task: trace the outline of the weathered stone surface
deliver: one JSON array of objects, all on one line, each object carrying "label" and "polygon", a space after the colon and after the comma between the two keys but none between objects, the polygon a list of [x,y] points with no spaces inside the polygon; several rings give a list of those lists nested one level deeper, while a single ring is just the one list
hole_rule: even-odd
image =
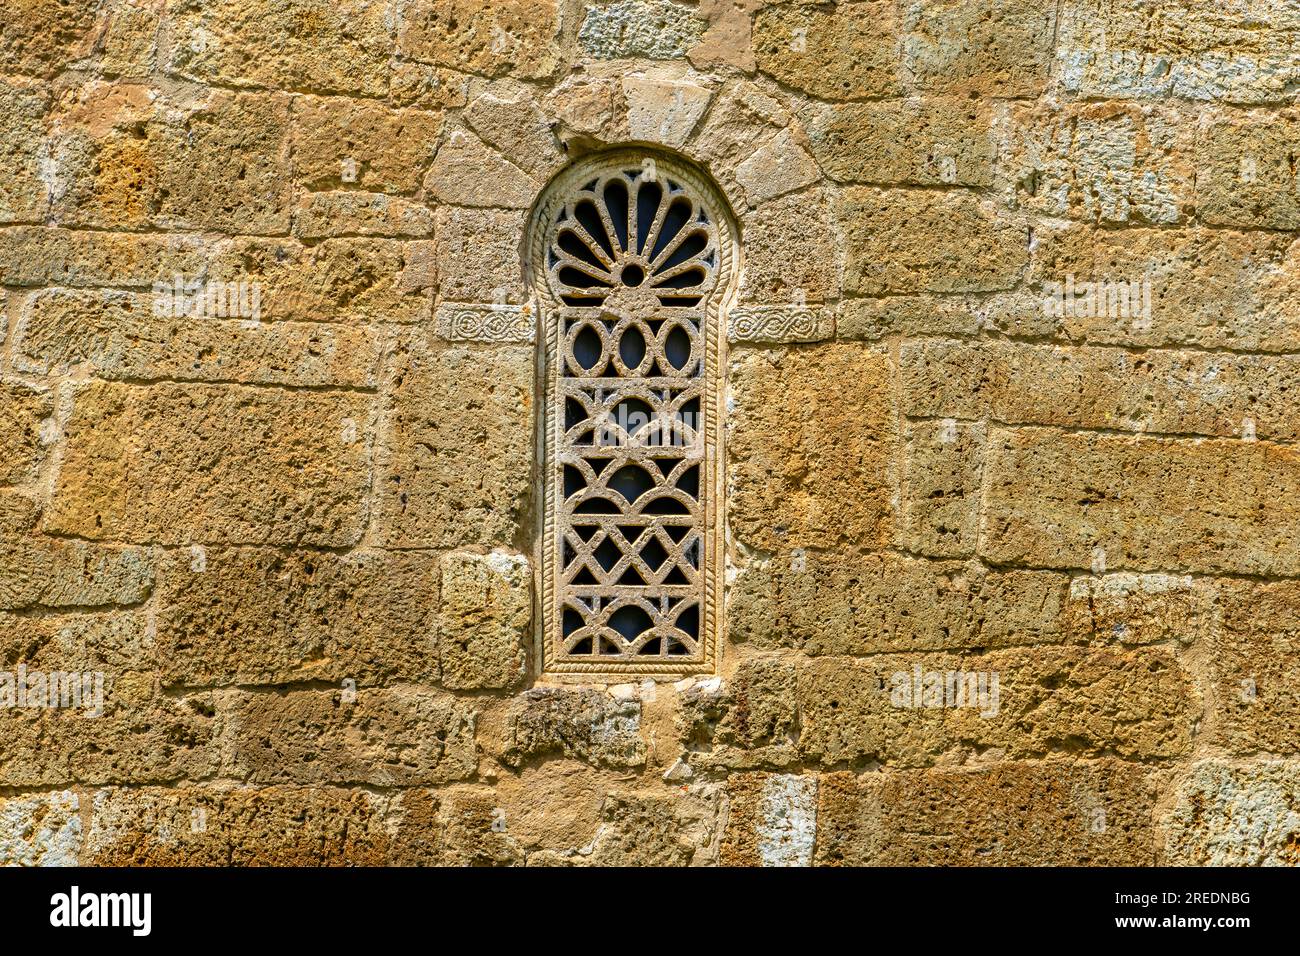
[{"label": "weathered stone surface", "polygon": [[[1300,346],[1300,315],[1295,308],[1294,258],[1300,251],[1290,236],[1214,229],[1096,229],[1086,226],[1036,229],[1031,278],[1044,296],[1050,282],[1062,289],[1072,276],[1074,284],[1104,282],[1148,283],[1151,315],[1118,319],[1106,309],[1076,309],[1056,319],[1063,334],[1072,340],[1111,344],[1165,345],[1184,344],[1237,350],[1294,351]],[[1149,296],[1143,287],[1141,297],[1144,303]]]},{"label": "weathered stone surface", "polygon": [[468,100],[470,83],[474,78],[467,74],[444,67],[403,59],[394,61],[391,65],[389,99],[395,106],[429,110],[464,107]]},{"label": "weathered stone surface", "polygon": [[824,7],[789,4],[766,6],[756,16],[753,35],[755,57],[760,70],[781,82],[818,98],[846,100],[883,96],[899,91],[898,65],[899,23],[894,3],[871,1],[835,5],[833,11]]},{"label": "weathered stone surface", "polygon": [[0,753],[0,784],[7,787],[62,787],[74,784],[86,785],[160,783],[183,779],[200,779],[216,773],[219,763],[211,695],[202,693],[181,697],[158,697],[148,691],[136,693],[133,686],[149,679],[149,675],[111,674],[104,676],[102,714],[94,717],[93,694],[85,696],[81,707],[51,709],[31,706],[0,709],[0,729],[7,744]]},{"label": "weathered stone surface", "polygon": [[992,182],[994,147],[989,108],[976,100],[952,98],[921,98],[817,107],[808,117],[810,146],[825,173],[835,181],[884,184],[989,186]]},{"label": "weathered stone surface", "polygon": [[[112,702],[147,706],[153,693],[154,673],[157,663],[156,642],[143,605],[128,608],[89,604],[82,606],[34,609],[30,607],[12,612],[0,610],[0,666],[9,671],[16,683],[16,669],[20,664],[32,671],[82,674],[80,705],[85,712],[99,707],[94,701],[96,672],[104,675],[105,706]],[[63,705],[61,677],[58,702]],[[69,704],[76,702],[69,686]],[[88,685],[84,678],[86,674],[92,675]]]},{"label": "weathered stone surface", "polygon": [[[978,334],[981,326],[981,310],[965,296],[935,295],[891,295],[881,297],[849,299],[841,303],[837,324],[838,336],[843,339],[875,341],[890,335],[972,337]],[[1035,302],[1035,308],[1042,312],[1041,303]]]},{"label": "weathered stone surface", "polygon": [[1046,567],[1160,571],[1172,567],[1191,571],[1294,575],[1300,572],[1300,517],[1290,503],[1300,486],[1300,458],[1293,447],[1227,440],[1195,441],[1062,432],[1046,427],[994,432],[986,467],[986,493],[980,554],[996,563],[1023,563]]},{"label": "weathered stone surface", "polygon": [[720,767],[741,769],[767,765],[784,766],[797,759],[798,719],[795,705],[796,669],[792,663],[774,659],[745,660],[724,684],[716,680],[697,682],[682,693],[679,733],[693,767],[707,769]]},{"label": "weathered stone surface", "polygon": [[81,542],[34,539],[0,542],[0,610],[14,611],[40,608],[97,607],[140,604],[149,596],[154,582],[154,562],[148,550],[94,545]]},{"label": "weathered stone surface", "polygon": [[756,351],[738,355],[731,368],[733,406],[730,416],[729,514],[733,534],[748,546],[770,550],[780,547],[868,546],[885,542],[890,534],[889,469],[895,442],[890,360],[882,349],[852,344],[827,344],[787,353]]},{"label": "weathered stone surface", "polygon": [[680,147],[692,133],[711,100],[712,92],[707,88],[690,82],[668,81],[631,76],[623,79],[622,84],[627,111],[628,134],[632,139],[658,143],[673,147]]},{"label": "weathered stone surface", "polygon": [[295,176],[306,188],[314,190],[347,187],[382,193],[411,193],[418,189],[424,170],[434,155],[442,123],[441,113],[412,110],[393,110],[372,102],[342,97],[297,96],[292,104],[292,142]]},{"label": "weathered stone surface", "polygon": [[742,299],[747,302],[764,305],[826,301],[839,293],[843,253],[830,197],[822,193],[814,192],[783,196],[764,203],[742,215],[742,230],[746,240],[741,287]]},{"label": "weathered stone surface", "polygon": [[44,77],[53,76],[78,58],[90,52],[95,36],[96,12],[100,4],[94,0],[76,0],[70,3],[59,0],[24,0],[6,5],[0,24],[0,66],[4,71]]},{"label": "weathered stone surface", "polygon": [[729,632],[733,640],[767,650],[793,646],[811,654],[861,654],[913,650],[965,650],[1060,642],[1065,634],[1061,618],[1070,581],[1061,573],[1025,570],[989,571],[979,565],[953,561],[930,561],[887,553],[875,555],[827,552],[781,553],[767,560],[750,562],[737,576],[729,602]]},{"label": "weathered stone surface", "polygon": [[20,535],[31,531],[35,526],[40,514],[40,506],[33,492],[10,488],[0,488],[0,535]]},{"label": "weathered stone surface", "polygon": [[560,50],[556,40],[559,27],[559,4],[553,0],[511,0],[485,5],[478,0],[414,0],[404,5],[397,34],[398,52],[412,59],[465,72],[495,77],[509,74],[520,79],[543,79],[554,74],[560,64]]},{"label": "weathered stone surface", "polygon": [[1300,435],[1294,413],[1294,396],[1300,387],[1300,363],[1289,356],[1259,356],[1154,350],[1128,351],[1124,349],[1055,347],[1016,343],[927,340],[906,343],[901,349],[900,362],[904,415],[991,419],[1010,424],[1034,424],[1161,433],[1269,439],[1293,441]]},{"label": "weathered stone surface", "polygon": [[817,168],[805,148],[796,141],[792,133],[787,128],[736,167],[736,176],[753,206],[786,193],[805,188],[819,180]]},{"label": "weathered stone surface", "polygon": [[1254,4],[1245,6],[1162,3],[1155,8],[1142,0],[1082,0],[1062,4],[1056,48],[1062,88],[1090,97],[1157,97],[1170,94],[1195,100],[1216,100],[1246,104],[1293,101],[1297,78],[1295,13],[1285,4]]},{"label": "weathered stone surface", "polygon": [[[800,750],[807,758],[829,767],[863,767],[873,762],[902,767],[930,766],[954,748],[996,749],[1012,758],[1040,758],[1057,750],[1090,757],[1116,754],[1126,759],[1185,757],[1200,706],[1189,678],[1165,650],[1143,649],[1129,651],[1056,647],[997,651],[974,659],[947,655],[885,655],[865,659],[817,658],[801,668],[799,678]],[[949,673],[964,673],[984,677],[985,695],[958,706],[912,697],[910,688],[919,685],[927,693],[931,674],[941,689]]]},{"label": "weathered stone surface", "polygon": [[775,98],[757,85],[746,81],[736,81],[724,87],[714,100],[713,108],[708,111],[690,147],[691,154],[708,165],[711,173],[731,196],[736,190],[735,168],[788,126],[792,118],[788,110]]},{"label": "weathered stone surface", "polygon": [[843,766],[857,767],[876,762],[900,766],[928,766],[953,745],[945,726],[945,711],[935,708],[901,709],[891,705],[890,682],[893,675],[921,665],[927,671],[944,672],[961,669],[961,660],[954,656],[873,657],[862,661],[842,658],[817,658],[799,668],[797,697],[800,720],[799,749],[806,759],[831,769]]},{"label": "weathered stone surface", "polygon": [[351,236],[371,236],[425,238],[433,235],[434,213],[424,205],[381,194],[350,191],[312,193],[303,199],[295,212],[295,234],[307,240]]},{"label": "weathered stone surface", "polygon": [[504,755],[506,762],[515,767],[556,753],[603,767],[640,767],[646,763],[646,746],[641,735],[641,703],[635,700],[618,700],[603,691],[592,689],[534,688],[512,699]]},{"label": "weathered stone surface", "polygon": [[266,0],[185,0],[167,11],[174,32],[167,69],[182,76],[223,85],[260,86],[378,96],[386,92],[387,62],[393,47],[389,9],[385,5],[356,0],[303,0],[290,4]]},{"label": "weathered stone surface", "polygon": [[743,774],[730,777],[727,784],[728,816],[720,851],[720,862],[726,866],[807,866],[811,864],[817,832],[818,793],[821,781],[815,776]]},{"label": "weathered stone surface", "polygon": [[733,67],[751,75],[756,66],[752,45],[752,19],[754,12],[765,5],[765,0],[701,0],[698,7],[699,13],[709,24],[699,42],[687,52],[691,63],[702,70],[712,67]]},{"label": "weathered stone surface", "polygon": [[[209,229],[252,234],[285,233],[289,223],[290,188],[283,172],[287,165],[289,108],[287,96],[220,92],[205,97],[137,104],[123,111],[109,132],[70,122],[55,139],[55,158],[66,185],[52,206],[65,223],[113,228],[137,228],[151,224],[172,229]],[[91,123],[100,122],[92,104],[86,108]]]},{"label": "weathered stone surface", "polygon": [[869,775],[839,789],[822,786],[818,825],[818,864],[850,865],[996,866],[1000,865],[1141,866],[1154,863],[1156,842],[1151,820],[1157,792],[1143,767],[1112,760],[1078,761],[1054,760],[1042,763],[1006,763],[988,769],[911,771],[897,774]]},{"label": "weathered stone surface", "polygon": [[[82,865],[105,866],[342,866],[426,863],[439,862],[439,855],[413,852],[413,841],[407,836],[402,804],[411,804],[415,790],[393,798],[368,791],[318,787],[187,786],[178,788],[112,788],[95,791],[91,797],[90,823],[80,857]],[[395,838],[388,820],[396,815],[403,839]]]},{"label": "weathered stone surface", "polygon": [[1300,750],[1300,686],[1294,669],[1288,665],[1300,641],[1300,583],[1293,581],[1260,582],[1241,580],[1222,580],[1217,587],[1219,621],[1210,644],[1216,712],[1210,736],[1233,752],[1291,754]]},{"label": "weathered stone surface", "polygon": [[1072,577],[1066,609],[1066,628],[1072,638],[1131,646],[1175,642],[1185,645],[1208,642],[1219,628],[1218,589],[1212,582],[1189,575],[1119,573]]},{"label": "weathered stone surface", "polygon": [[65,452],[53,501],[45,520],[47,530],[97,539],[188,545],[194,543],[289,543],[347,546],[358,541],[364,519],[360,498],[369,483],[367,426],[371,409],[364,395],[277,390],[230,386],[161,384],[148,387],[94,382],[79,390],[65,430]]},{"label": "weathered stone surface", "polygon": [[1026,227],[981,205],[974,196],[929,190],[883,190],[857,186],[842,191],[838,213],[846,247],[844,289],[867,295],[927,292],[970,292],[1006,289],[1016,284],[1028,260],[1028,233]]},{"label": "weathered stone surface", "polygon": [[584,849],[589,850],[601,826],[601,810],[612,782],[608,773],[579,762],[565,759],[549,759],[534,765],[526,765],[516,773],[503,774],[495,783],[497,827],[525,851],[556,852],[567,862],[575,862],[574,858]]},{"label": "weathered stone surface", "polygon": [[53,399],[47,392],[29,386],[0,384],[0,485],[17,484],[30,477],[43,454],[42,423],[53,411]]},{"label": "weathered stone surface", "polygon": [[1210,119],[1198,137],[1195,156],[1197,210],[1205,223],[1249,228],[1300,229],[1300,199],[1293,150],[1300,128],[1300,116],[1292,112],[1242,116],[1235,113]]},{"label": "weathered stone surface", "polygon": [[510,834],[501,830],[500,824],[502,811],[492,790],[480,787],[472,789],[457,789],[449,793],[446,799],[443,820],[438,822],[444,830],[445,858],[449,864],[459,866],[517,866],[525,863],[525,853]]},{"label": "weathered stone surface", "polygon": [[424,182],[426,192],[441,203],[475,207],[528,208],[540,190],[540,184],[526,173],[506,160],[476,137],[460,129],[454,129],[438,151]]},{"label": "weathered stone surface", "polygon": [[546,115],[531,96],[520,93],[508,98],[487,92],[477,97],[462,114],[465,121],[485,142],[496,149],[513,164],[535,176],[543,177],[558,168],[563,159]]},{"label": "weathered stone surface", "polygon": [[471,704],[421,687],[364,688],[329,691],[234,692],[223,701],[222,715],[226,726],[226,773],[255,784],[366,784],[376,786],[438,785],[470,777],[477,769],[476,712]]},{"label": "weathered stone surface", "polygon": [[1194,763],[1175,790],[1175,803],[1160,819],[1164,840],[1162,862],[1173,865],[1198,866],[1296,866],[1300,834],[1300,768],[1293,762],[1262,760],[1235,764],[1215,759]]},{"label": "weathered stone surface", "polygon": [[1039,103],[1013,108],[1004,136],[1002,158],[1021,204],[1048,215],[1110,223],[1142,222],[1163,225],[1181,224],[1194,212],[1196,171],[1193,155],[1196,130],[1195,115],[1170,107],[1106,102],[1073,104]]},{"label": "weathered stone surface", "polygon": [[0,800],[0,866],[77,866],[82,844],[83,831],[79,796],[69,790],[45,795],[11,797]]},{"label": "weathered stone surface", "polygon": [[445,301],[478,303],[521,302],[527,297],[520,254],[519,240],[525,217],[522,212],[511,210],[486,210],[442,207],[437,210],[436,249],[439,292]]},{"label": "weathered stone surface", "polygon": [[1055,8],[1027,0],[923,0],[911,5],[904,27],[904,61],[915,82],[923,89],[986,96],[1033,96],[1041,92],[1046,84],[1053,59]]},{"label": "weathered stone surface", "polygon": [[427,319],[431,305],[424,290],[433,284],[428,241],[401,242],[377,238],[331,238],[305,248],[292,241],[268,240],[232,243],[221,258],[218,276],[226,281],[255,280],[263,283],[262,308],[266,318],[324,321],[407,323]]},{"label": "weathered stone surface", "polygon": [[1202,717],[1202,703],[1192,677],[1166,648],[1119,648],[1099,647],[1015,648],[964,661],[963,670],[997,673],[999,681],[995,715],[973,706],[946,710],[945,731],[963,746],[999,748],[1012,758],[1039,758],[1055,752],[1092,756],[1116,755],[1125,760],[1166,760],[1189,755],[1194,728]]},{"label": "weathered stone surface", "polygon": [[557,121],[556,137],[569,149],[569,141],[575,137],[591,136],[602,141],[616,141],[626,136],[624,95],[621,82],[613,77],[593,76],[579,74],[568,77],[549,91],[542,101],[543,112]]},{"label": "weathered stone surface", "polygon": [[680,802],[671,797],[635,794],[631,795],[609,795],[602,808],[603,829],[596,838],[589,860],[592,866],[684,866],[690,863],[697,849],[698,840],[690,840],[691,830],[680,815]]},{"label": "weathered stone surface", "polygon": [[976,544],[980,485],[986,430],[982,424],[941,420],[909,423],[905,428],[904,438],[906,445],[902,469],[899,539],[904,548],[911,552],[938,557],[954,557],[972,554]]},{"label": "weathered stone surface", "polygon": [[95,42],[96,57],[99,69],[108,74],[135,78],[147,76],[155,71],[158,65],[158,37],[166,5],[165,0],[109,0],[101,9],[100,26],[101,32]]},{"label": "weathered stone surface", "polygon": [[438,640],[443,685],[453,689],[506,689],[521,680],[532,612],[531,571],[526,557],[495,550],[487,555],[452,553],[442,558],[442,582]]},{"label": "weathered stone surface", "polygon": [[819,866],[869,866],[880,854],[886,835],[882,832],[880,794],[886,777],[882,774],[870,773],[859,776],[851,772],[841,771],[821,775],[818,780],[816,814],[815,864]]},{"label": "weathered stone surface", "polygon": [[43,119],[48,105],[46,97],[39,89],[7,81],[0,81],[0,154],[5,160],[7,173],[0,185],[0,222],[32,222],[41,220],[48,201],[48,189],[42,178]]},{"label": "weathered stone surface", "polygon": [[205,244],[201,237],[192,235],[130,234],[30,226],[0,228],[0,283],[9,286],[50,286],[149,288],[154,282],[171,281],[175,274],[195,275],[206,260]]},{"label": "weathered stone surface", "polygon": [[615,0],[609,4],[587,6],[578,33],[578,41],[583,51],[590,57],[601,60],[640,57],[655,59],[672,59],[681,57],[700,40],[706,24],[691,7],[665,0]]},{"label": "weathered stone surface", "polygon": [[[381,341],[375,330],[311,323],[279,322],[201,314],[208,308],[204,301],[195,306],[196,315],[172,315],[174,299],[168,286],[161,300],[158,294],[52,289],[34,295],[23,308],[14,346],[25,371],[41,374],[59,373],[85,366],[104,379],[138,381],[159,379],[313,386],[375,387],[378,377]],[[253,302],[251,287],[220,288],[212,285],[226,313],[231,302]],[[257,290],[258,312],[264,290]]]},{"label": "weathered stone surface", "polygon": [[488,349],[460,344],[439,347],[417,333],[394,358],[392,396],[382,436],[377,515],[379,533],[388,546],[405,547],[498,546],[512,543],[522,524],[530,485],[529,476],[517,464],[531,459],[533,436],[533,355],[530,347],[515,345]]},{"label": "weathered stone surface", "polygon": [[162,676],[166,682],[189,686],[291,683],[308,681],[353,682],[353,689],[398,681],[436,684],[439,674],[436,615],[439,574],[435,555],[358,550],[345,555],[323,552],[199,547],[169,551],[161,566],[156,630]]}]

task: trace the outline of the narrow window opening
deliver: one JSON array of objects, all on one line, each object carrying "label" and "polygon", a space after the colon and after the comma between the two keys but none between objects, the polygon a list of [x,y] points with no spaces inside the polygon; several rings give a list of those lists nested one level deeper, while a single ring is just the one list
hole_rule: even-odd
[{"label": "narrow window opening", "polygon": [[542,321],[543,417],[541,603],[543,668],[547,673],[704,673],[715,669],[721,577],[720,371],[725,311],[734,273],[733,229],[720,193],[707,177],[675,157],[624,150],[580,162],[551,183],[533,215],[529,245]]}]

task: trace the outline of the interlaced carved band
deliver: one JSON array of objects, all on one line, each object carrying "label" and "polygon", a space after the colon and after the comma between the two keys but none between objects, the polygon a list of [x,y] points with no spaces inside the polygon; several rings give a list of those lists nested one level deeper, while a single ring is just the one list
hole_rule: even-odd
[{"label": "interlaced carved band", "polygon": [[630,149],[601,155],[572,167],[550,186],[534,217],[530,256],[542,310],[545,450],[541,608],[544,670],[551,673],[689,673],[713,670],[716,651],[720,558],[719,355],[724,329],[721,312],[734,273],[733,234],[720,194],[703,175],[671,157]]}]

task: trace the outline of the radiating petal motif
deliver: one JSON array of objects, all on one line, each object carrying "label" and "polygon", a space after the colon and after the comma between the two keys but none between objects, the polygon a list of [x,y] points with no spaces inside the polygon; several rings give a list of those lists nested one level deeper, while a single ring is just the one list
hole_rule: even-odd
[{"label": "radiating petal motif", "polygon": [[577,192],[559,213],[548,251],[548,272],[554,292],[566,305],[601,305],[620,285],[632,288],[644,286],[664,305],[694,306],[713,289],[718,273],[718,233],[715,223],[684,186],[669,178],[647,181],[641,169],[607,171]]}]

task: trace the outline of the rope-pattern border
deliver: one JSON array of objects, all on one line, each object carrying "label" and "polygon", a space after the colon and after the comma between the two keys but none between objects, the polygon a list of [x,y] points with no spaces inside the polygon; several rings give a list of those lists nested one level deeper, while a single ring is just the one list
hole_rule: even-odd
[{"label": "rope-pattern border", "polygon": [[[623,680],[630,675],[684,675],[715,672],[722,642],[721,576],[725,573],[725,549],[722,405],[724,391],[721,373],[726,336],[724,311],[734,302],[738,278],[737,231],[729,203],[713,179],[689,161],[656,147],[621,146],[581,158],[556,175],[543,190],[529,218],[525,258],[538,308],[536,320],[544,326],[544,334],[538,334],[538,436],[542,443],[541,545],[536,574],[538,599],[535,616],[541,676],[580,675],[589,679]],[[548,283],[545,250],[549,229],[571,190],[611,167],[640,166],[649,157],[661,171],[693,189],[717,221],[719,257],[718,280],[705,302],[705,396],[701,412],[707,416],[704,430],[707,503],[706,546],[703,552],[704,598],[701,619],[702,658],[677,662],[631,663],[556,661],[554,635],[559,624],[555,598],[555,559],[556,513],[551,449],[558,447],[560,426],[550,407],[559,345],[558,303]]]}]

